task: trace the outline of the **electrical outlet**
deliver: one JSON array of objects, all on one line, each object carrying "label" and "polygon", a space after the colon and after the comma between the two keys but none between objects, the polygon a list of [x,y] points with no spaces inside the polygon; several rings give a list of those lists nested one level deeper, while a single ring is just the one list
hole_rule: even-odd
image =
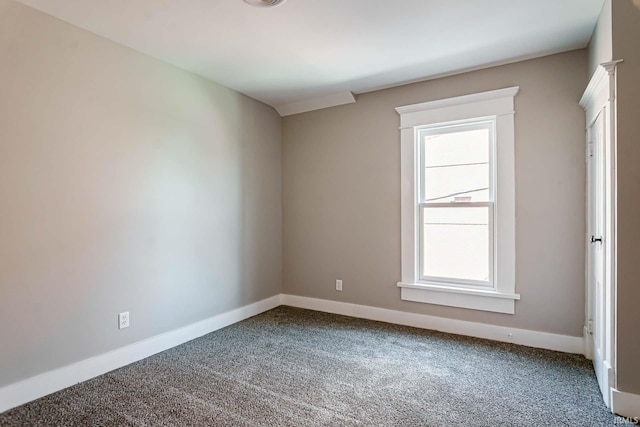
[{"label": "electrical outlet", "polygon": [[338,291],[342,291],[342,288],[343,284],[342,280],[338,279],[336,281],[336,290]]},{"label": "electrical outlet", "polygon": [[118,313],[118,329],[123,329],[129,327],[130,320],[129,319],[129,312]]}]

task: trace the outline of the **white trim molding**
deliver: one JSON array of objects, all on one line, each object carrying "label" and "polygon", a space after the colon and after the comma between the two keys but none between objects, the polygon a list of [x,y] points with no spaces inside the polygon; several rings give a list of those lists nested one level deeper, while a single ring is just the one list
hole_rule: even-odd
[{"label": "white trim molding", "polygon": [[605,105],[607,101],[612,101],[615,97],[615,75],[617,67],[623,60],[617,60],[600,64],[595,71],[578,104],[587,112],[587,129],[600,111],[600,106]]},{"label": "white trim molding", "polygon": [[401,129],[430,124],[463,120],[479,117],[510,114],[514,113],[513,99],[519,91],[519,86],[442,99],[404,106],[396,107],[396,111],[401,117]]},{"label": "white trim molding", "polygon": [[[401,279],[397,284],[401,289],[401,299],[411,301],[509,314],[515,314],[515,302],[521,298],[516,292],[515,201],[515,148],[514,99],[519,90],[518,86],[399,107],[395,109],[400,116],[401,188]],[[420,251],[419,224],[420,187],[419,178],[419,142],[420,130],[431,126],[460,123],[489,118],[495,122],[495,188],[493,218],[492,251],[491,255],[493,276],[489,287],[474,287],[461,284],[449,284],[431,283],[420,278],[418,257]]]},{"label": "white trim molding", "polygon": [[317,98],[308,99],[301,101],[286,104],[275,107],[280,116],[284,117],[292,115],[321,109],[348,104],[357,102],[353,93],[348,91],[344,91]]},{"label": "white trim molding", "polygon": [[[640,395],[620,391],[612,387],[611,392],[611,410],[612,412],[621,416],[638,420],[640,419]],[[640,424],[637,420],[635,424]]]},{"label": "white trim molding", "polygon": [[375,307],[285,294],[281,296],[283,305],[348,316],[419,328],[439,331],[452,334],[469,336],[503,342],[508,342],[520,345],[569,353],[583,354],[584,348],[584,337],[578,337],[521,329],[512,328],[488,324],[465,321]]},{"label": "white trim molding", "polygon": [[514,314],[514,301],[519,300],[521,295],[515,294],[503,293],[488,289],[456,288],[424,283],[406,283],[400,282],[396,285],[401,288],[401,299],[409,301],[428,303],[432,304],[452,306],[477,310],[510,314]]},{"label": "white trim molding", "polygon": [[[328,300],[281,294],[257,302],[133,344],[87,359],[0,388],[0,413],[39,398],[122,367],[220,329],[277,307],[283,305],[402,325],[454,334],[463,335],[533,347],[571,353],[583,354],[583,338],[458,320]],[[633,399],[629,400],[628,394],[619,394],[617,402],[624,414],[629,413],[625,408],[635,408]]]},{"label": "white trim molding", "polygon": [[127,365],[166,350],[261,313],[272,309],[281,305],[281,296],[277,295],[206,319],[181,328],[158,335],[109,352],[62,367],[0,388],[0,413],[15,407]]}]

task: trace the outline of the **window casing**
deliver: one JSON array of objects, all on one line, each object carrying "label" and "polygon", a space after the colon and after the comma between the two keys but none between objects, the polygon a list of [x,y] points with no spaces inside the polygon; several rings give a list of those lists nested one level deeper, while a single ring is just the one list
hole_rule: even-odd
[{"label": "window casing", "polygon": [[515,294],[515,221],[514,98],[519,89],[516,87],[396,108],[401,117],[402,231],[402,278],[398,285],[401,289],[401,298],[405,300],[513,314],[519,295]]}]

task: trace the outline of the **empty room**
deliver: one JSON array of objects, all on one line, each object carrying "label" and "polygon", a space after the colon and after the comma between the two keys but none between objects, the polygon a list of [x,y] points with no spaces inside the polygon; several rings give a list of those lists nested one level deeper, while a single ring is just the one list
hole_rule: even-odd
[{"label": "empty room", "polygon": [[0,426],[640,426],[640,286],[635,269],[640,263],[640,143],[640,0],[0,0]]}]

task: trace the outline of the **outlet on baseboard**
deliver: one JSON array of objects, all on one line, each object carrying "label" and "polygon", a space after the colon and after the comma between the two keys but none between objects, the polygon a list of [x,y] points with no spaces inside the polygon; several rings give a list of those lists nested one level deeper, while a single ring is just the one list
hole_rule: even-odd
[{"label": "outlet on baseboard", "polygon": [[118,329],[123,329],[129,327],[129,323],[130,321],[129,316],[129,312],[118,313]]},{"label": "outlet on baseboard", "polygon": [[343,283],[341,279],[337,279],[336,282],[336,290],[338,291],[342,291],[342,289]]}]

